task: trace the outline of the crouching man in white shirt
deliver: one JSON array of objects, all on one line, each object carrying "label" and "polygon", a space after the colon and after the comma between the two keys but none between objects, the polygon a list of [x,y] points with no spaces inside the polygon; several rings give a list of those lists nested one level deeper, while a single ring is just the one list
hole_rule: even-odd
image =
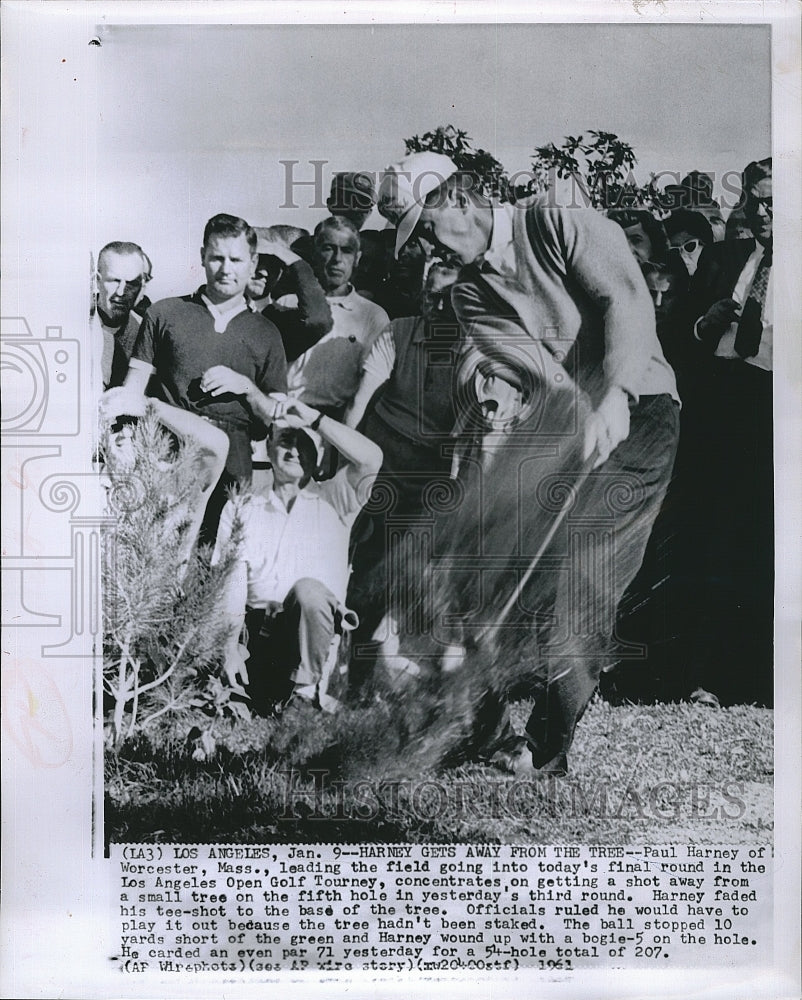
[{"label": "crouching man in white shirt", "polygon": [[[280,691],[285,669],[292,671],[287,691],[331,711],[337,705],[325,692],[334,634],[357,623],[344,605],[349,573],[348,551],[350,531],[357,514],[368,498],[383,457],[381,449],[361,434],[293,398],[276,404],[264,399],[274,409],[267,445],[273,485],[240,501],[229,501],[222,513],[217,539],[218,553],[233,533],[239,505],[242,531],[239,541],[240,558],[230,583],[228,601],[231,625],[226,653],[226,669],[231,685],[249,684],[249,675],[260,687]],[[335,447],[341,457],[341,467],[332,479],[318,483],[313,478],[322,456],[324,441]],[[249,654],[246,669],[238,642],[243,623],[247,625]],[[265,680],[264,671],[280,674]]]}]

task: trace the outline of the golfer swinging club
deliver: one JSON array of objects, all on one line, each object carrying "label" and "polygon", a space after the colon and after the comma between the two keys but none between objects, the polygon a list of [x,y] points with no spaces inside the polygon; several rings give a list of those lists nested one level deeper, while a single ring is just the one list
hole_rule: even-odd
[{"label": "golfer swinging club", "polygon": [[[564,774],[575,728],[596,688],[601,670],[611,662],[615,607],[641,565],[648,538],[670,480],[678,438],[679,402],[674,375],[659,346],[650,295],[620,228],[592,209],[560,208],[543,199],[494,206],[478,190],[474,176],[461,172],[447,156],[427,152],[411,154],[385,171],[379,190],[379,211],[397,227],[396,255],[411,237],[429,242],[435,255],[463,265],[452,295],[457,318],[479,352],[497,365],[495,378],[504,381],[503,366],[541,387],[546,406],[560,408],[568,393],[579,402],[575,411],[583,414],[573,438],[562,429],[560,451],[592,470],[584,477],[573,476],[576,495],[568,530],[556,532],[550,551],[571,565],[553,581],[553,627],[541,651],[541,666],[534,681],[535,702],[522,740],[513,735],[502,699],[479,698],[475,710],[477,728],[494,734],[495,762],[521,777]],[[522,463],[521,449],[510,442],[525,433],[535,438],[551,417],[534,409],[491,457],[492,477],[499,480]],[[511,493],[490,514],[495,519],[543,517],[542,498]],[[594,531],[593,522],[609,525],[609,532]],[[568,545],[582,557],[568,559]]]}]

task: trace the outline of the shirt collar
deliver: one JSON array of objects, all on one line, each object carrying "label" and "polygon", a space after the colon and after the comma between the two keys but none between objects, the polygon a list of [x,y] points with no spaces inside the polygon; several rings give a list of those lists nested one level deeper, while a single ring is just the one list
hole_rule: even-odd
[{"label": "shirt collar", "polygon": [[248,304],[243,294],[237,297],[236,304],[230,305],[225,310],[221,310],[218,306],[209,300],[205,294],[205,285],[199,292],[199,296],[203,304],[207,309],[213,318],[215,331],[221,333],[225,331],[231,320],[241,313],[248,309]]},{"label": "shirt collar", "polygon": [[338,306],[348,311],[353,311],[355,304],[355,299],[358,294],[353,286],[349,283],[349,289],[345,296],[326,296],[327,300],[330,306]]},{"label": "shirt collar", "polygon": [[509,271],[514,271],[514,250],[512,205],[506,203],[492,208],[493,218],[493,226],[489,248],[484,255],[484,262],[488,264],[495,270],[502,274]]},{"label": "shirt collar", "polygon": [[[285,515],[289,513],[283,503],[271,487],[267,491],[256,494],[256,497],[262,501],[265,505],[277,510]],[[315,499],[318,494],[315,488],[316,482],[312,479],[307,485],[296,494],[296,503],[300,500],[306,500]]]},{"label": "shirt collar", "polygon": [[247,299],[246,303],[249,310],[257,314],[259,314],[269,305],[273,304],[273,300],[269,294],[258,299]]},{"label": "shirt collar", "polygon": [[96,306],[95,315],[101,327],[105,330],[112,332],[119,332],[123,330],[127,327],[130,316],[130,312],[122,321],[110,322],[108,323],[104,320],[102,312],[99,306]]}]

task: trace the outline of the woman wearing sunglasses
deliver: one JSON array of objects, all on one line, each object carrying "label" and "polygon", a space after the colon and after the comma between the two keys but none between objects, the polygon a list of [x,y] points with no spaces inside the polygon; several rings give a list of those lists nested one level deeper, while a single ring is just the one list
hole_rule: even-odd
[{"label": "woman wearing sunglasses", "polygon": [[680,256],[690,277],[695,273],[702,250],[713,242],[713,233],[710,223],[702,213],[686,209],[676,209],[663,224],[669,241],[671,256]]}]

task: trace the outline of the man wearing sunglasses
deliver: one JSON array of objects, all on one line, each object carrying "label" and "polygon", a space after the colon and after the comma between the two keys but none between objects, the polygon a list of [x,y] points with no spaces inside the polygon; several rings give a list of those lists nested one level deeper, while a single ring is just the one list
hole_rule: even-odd
[{"label": "man wearing sunglasses", "polygon": [[750,163],[743,172],[743,211],[752,233],[750,238],[714,243],[702,252],[689,291],[691,320],[698,351],[697,394],[688,400],[687,420],[694,424],[686,435],[696,478],[698,544],[694,546],[699,562],[700,607],[704,609],[703,619],[698,622],[694,653],[699,663],[700,685],[705,691],[718,683],[729,699],[772,700],[773,540],[772,306],[773,290],[772,267],[773,245],[772,162],[769,158]]},{"label": "man wearing sunglasses", "polygon": [[[727,241],[710,247],[699,262],[698,273],[691,289],[696,319],[694,335],[719,358],[743,363],[770,372],[772,368],[771,279],[772,240],[772,167],[769,159],[748,164],[743,173],[743,208],[752,233],[751,239]],[[747,315],[742,319],[742,311],[748,306]]]}]

